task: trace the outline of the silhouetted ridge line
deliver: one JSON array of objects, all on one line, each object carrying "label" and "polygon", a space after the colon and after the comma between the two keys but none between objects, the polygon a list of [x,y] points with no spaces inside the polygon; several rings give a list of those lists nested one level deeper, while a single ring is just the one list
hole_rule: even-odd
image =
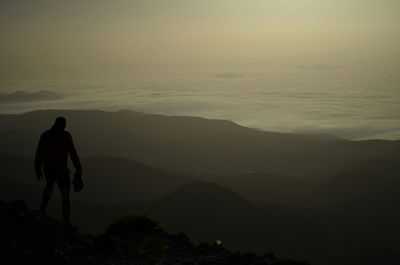
[{"label": "silhouetted ridge line", "polygon": [[187,205],[190,207],[196,207],[196,205],[202,206],[209,205],[209,207],[249,207],[253,204],[243,197],[229,189],[214,183],[200,182],[194,182],[181,185],[179,188],[174,191],[161,199],[157,200],[158,203],[164,203],[179,205]]},{"label": "silhouetted ridge line", "polygon": [[3,153],[19,155],[27,157],[31,156],[36,144],[35,140],[39,133],[57,116],[65,116],[69,121],[69,127],[73,133],[81,156],[99,156],[127,158],[160,168],[187,174],[236,174],[252,172],[266,172],[292,176],[326,178],[353,165],[381,157],[400,160],[400,141],[368,141],[324,140],[319,137],[283,133],[267,132],[244,127],[230,121],[207,119],[197,117],[167,116],[156,114],[144,114],[130,111],[110,112],[94,110],[49,110],[31,112],[19,115],[0,115],[0,143]]}]

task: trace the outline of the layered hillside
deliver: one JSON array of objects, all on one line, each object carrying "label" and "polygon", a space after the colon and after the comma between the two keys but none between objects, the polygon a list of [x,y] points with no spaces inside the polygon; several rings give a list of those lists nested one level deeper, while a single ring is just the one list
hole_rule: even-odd
[{"label": "layered hillside", "polygon": [[277,173],[291,176],[316,177],[327,177],[343,170],[353,169],[357,166],[364,166],[385,159],[395,161],[400,159],[400,141],[348,141],[333,138],[329,140],[302,135],[266,132],[244,127],[227,120],[214,120],[195,117],[167,116],[126,111],[115,112],[72,110],[67,111],[57,110],[48,110],[44,111],[36,111],[19,115],[0,115],[0,145],[3,153],[32,157],[40,134],[51,126],[57,116],[65,116],[68,121],[68,128],[73,134],[79,153],[84,156],[96,156],[128,158],[164,169],[192,174],[196,173],[215,174],[259,172]]}]

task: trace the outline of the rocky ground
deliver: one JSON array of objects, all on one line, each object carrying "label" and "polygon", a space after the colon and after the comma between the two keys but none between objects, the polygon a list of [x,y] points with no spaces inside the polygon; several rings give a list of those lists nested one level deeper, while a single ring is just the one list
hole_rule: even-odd
[{"label": "rocky ground", "polygon": [[29,212],[24,201],[0,202],[0,250],[1,264],[8,265],[30,264],[47,265],[62,264],[131,265],[169,264],[180,265],[292,265],[310,265],[305,261],[297,261],[277,259],[273,253],[267,253],[263,255],[257,255],[253,253],[243,253],[229,251],[219,244],[200,243],[196,245],[183,233],[173,235],[165,232],[161,229],[150,229],[139,232],[133,226],[132,230],[136,233],[123,233],[110,229],[104,233],[96,236],[82,234],[74,230],[68,229],[61,222],[42,214]]}]

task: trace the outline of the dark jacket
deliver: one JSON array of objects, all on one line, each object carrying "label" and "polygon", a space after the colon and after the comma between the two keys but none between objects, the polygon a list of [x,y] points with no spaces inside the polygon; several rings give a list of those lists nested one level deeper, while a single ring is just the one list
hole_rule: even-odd
[{"label": "dark jacket", "polygon": [[81,171],[81,165],[70,133],[66,131],[57,129],[55,128],[51,128],[42,134],[37,148],[35,159],[35,166],[36,172],[40,171],[43,167],[44,172],[61,172],[68,169],[68,155],[70,155],[73,164],[77,171]]}]

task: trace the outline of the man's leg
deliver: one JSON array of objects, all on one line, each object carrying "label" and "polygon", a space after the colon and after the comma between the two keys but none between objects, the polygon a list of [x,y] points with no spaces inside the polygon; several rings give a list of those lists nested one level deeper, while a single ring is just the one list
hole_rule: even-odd
[{"label": "man's leg", "polygon": [[69,175],[67,174],[66,176],[62,176],[58,179],[57,183],[61,194],[62,200],[62,210],[64,223],[68,226],[71,226],[70,215],[71,217],[71,210],[70,193],[70,189],[71,183],[70,185]]},{"label": "man's leg", "polygon": [[46,213],[48,203],[51,197],[53,188],[55,182],[54,178],[48,177],[46,177],[46,185],[43,191],[41,204],[40,211],[42,213]]},{"label": "man's leg", "polygon": [[62,210],[64,223],[68,226],[72,225],[71,224],[70,218],[71,212],[70,193],[70,190],[68,189],[60,189],[61,194],[62,198]]}]

